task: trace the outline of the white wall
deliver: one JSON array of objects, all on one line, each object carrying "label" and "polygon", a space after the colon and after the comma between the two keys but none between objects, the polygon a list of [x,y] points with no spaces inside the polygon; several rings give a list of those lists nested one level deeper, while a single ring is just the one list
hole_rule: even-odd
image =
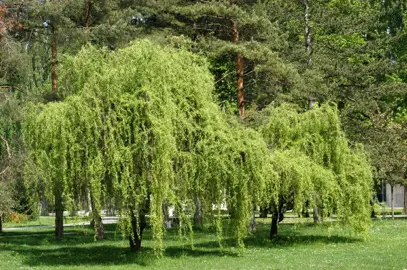
[{"label": "white wall", "polygon": [[[399,185],[396,185],[394,188],[394,206],[397,207],[403,207],[404,199],[404,187]],[[386,201],[388,206],[391,207],[391,186],[388,184],[386,184]]]}]

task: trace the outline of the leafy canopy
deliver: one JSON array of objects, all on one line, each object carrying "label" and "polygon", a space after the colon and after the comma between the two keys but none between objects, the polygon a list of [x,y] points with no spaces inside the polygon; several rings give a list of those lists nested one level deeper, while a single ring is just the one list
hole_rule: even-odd
[{"label": "leafy canopy", "polygon": [[231,231],[240,246],[247,230],[253,203],[261,203],[266,197],[276,196],[277,189],[266,192],[266,188],[274,187],[276,176],[270,165],[269,152],[260,135],[254,131],[229,122],[225,114],[220,111],[213,98],[213,80],[203,59],[186,51],[160,47],[147,41],[140,41],[124,49],[110,53],[86,46],[75,58],[67,58],[61,76],[66,97],[65,101],[32,107],[26,127],[26,142],[29,147],[39,175],[45,182],[50,197],[62,190],[66,203],[75,204],[89,186],[98,206],[108,197],[113,197],[122,215],[130,217],[134,214],[137,219],[147,206],[157,251],[162,249],[163,227],[163,206],[170,204],[175,206],[182,225],[180,230],[187,233],[192,228],[188,215],[194,212],[193,195],[198,194],[202,200],[208,216],[212,215],[220,236],[222,231],[220,205],[226,197],[229,210],[232,214]]}]

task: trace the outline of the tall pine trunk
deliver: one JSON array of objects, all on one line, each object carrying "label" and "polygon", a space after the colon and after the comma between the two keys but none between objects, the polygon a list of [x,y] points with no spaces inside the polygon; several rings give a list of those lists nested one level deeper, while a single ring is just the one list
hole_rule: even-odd
[{"label": "tall pine trunk", "polygon": [[52,23],[51,26],[51,72],[52,88],[52,92],[55,93],[57,92],[58,77],[57,68],[58,63],[57,58],[57,48],[56,35],[55,31],[56,31],[54,23]]},{"label": "tall pine trunk", "polygon": [[89,26],[89,21],[90,11],[92,3],[92,2],[88,0],[86,1],[85,2],[85,7],[84,22],[83,26],[86,28],[90,27]]},{"label": "tall pine trunk", "polygon": [[[244,70],[245,68],[243,56],[237,55],[236,59],[237,75],[237,103],[239,111],[239,116],[242,118],[246,117],[245,116],[245,102],[244,81]],[[239,33],[237,25],[237,22],[233,21],[233,41],[236,43],[240,42],[239,41]]]},{"label": "tall pine trunk", "polygon": [[310,65],[312,64],[311,55],[310,57],[312,50],[312,36],[310,22],[310,0],[303,0],[304,8],[304,17],[305,29],[305,33],[304,37],[306,50],[308,54],[308,65]]}]

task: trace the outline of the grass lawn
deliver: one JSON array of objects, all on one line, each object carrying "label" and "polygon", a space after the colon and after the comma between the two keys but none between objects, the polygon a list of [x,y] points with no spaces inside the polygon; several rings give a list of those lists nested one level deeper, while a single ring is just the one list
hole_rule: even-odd
[{"label": "grass lawn", "polygon": [[[8,223],[4,223],[3,226],[5,228],[19,227],[34,226],[53,226],[55,223],[55,217],[49,216],[42,216],[37,220],[14,223],[10,222]],[[78,223],[91,220],[89,219],[91,218],[68,217],[64,217],[64,223]]]},{"label": "grass lawn", "polygon": [[248,238],[246,242],[247,248],[241,253],[233,247],[225,248],[221,250],[218,246],[215,235],[195,233],[195,248],[185,245],[179,241],[176,231],[169,231],[165,236],[166,251],[163,258],[156,258],[153,252],[150,231],[146,231],[143,243],[144,249],[141,253],[135,254],[128,251],[128,240],[122,239],[115,225],[106,225],[107,236],[106,240],[94,242],[93,233],[88,227],[66,228],[67,235],[63,241],[54,241],[53,230],[41,229],[28,231],[8,232],[0,234],[0,269],[197,269],[348,269],[407,269],[407,220],[385,220],[374,222],[370,236],[366,241],[358,237],[351,236],[348,232],[341,230],[334,230],[329,233],[325,225],[295,224],[280,224],[280,237],[272,241],[267,239],[268,231],[268,225],[260,224],[257,232]]}]

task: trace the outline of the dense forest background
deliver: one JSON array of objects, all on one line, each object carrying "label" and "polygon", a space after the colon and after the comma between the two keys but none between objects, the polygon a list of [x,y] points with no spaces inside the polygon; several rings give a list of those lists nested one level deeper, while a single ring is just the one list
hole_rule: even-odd
[{"label": "dense forest background", "polygon": [[[383,183],[407,186],[406,177],[407,151],[407,0],[221,0],[217,1],[161,0],[138,1],[124,0],[48,0],[15,1],[2,0],[0,5],[0,193],[3,201],[0,205],[0,212],[11,205],[18,211],[32,213],[37,206],[39,196],[31,195],[45,189],[25,182],[27,167],[32,165],[23,142],[25,137],[23,123],[32,104],[46,104],[62,102],[78,92],[78,86],[91,75],[96,64],[81,72],[80,77],[75,72],[76,56],[85,45],[103,49],[105,54],[115,53],[135,41],[147,39],[153,44],[188,51],[207,59],[215,87],[213,93],[219,109],[236,120],[235,125],[257,127],[263,123],[261,112],[289,103],[301,114],[320,104],[334,104],[339,113],[341,126],[352,148],[359,143],[363,145],[371,162],[378,200],[382,201]],[[80,55],[84,63],[96,63],[91,53]]]}]

